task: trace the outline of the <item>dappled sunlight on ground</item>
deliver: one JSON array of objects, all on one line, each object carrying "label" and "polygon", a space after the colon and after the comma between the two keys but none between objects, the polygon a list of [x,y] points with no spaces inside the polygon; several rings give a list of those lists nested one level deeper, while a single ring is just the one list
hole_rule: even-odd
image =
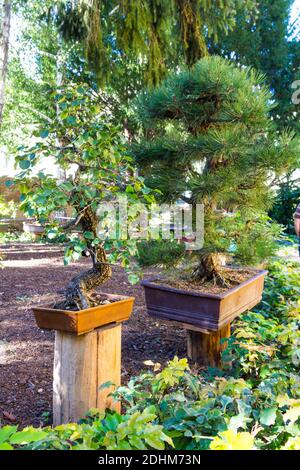
[{"label": "dappled sunlight on ground", "polygon": [[[40,330],[36,325],[31,307],[35,305],[52,304],[58,297],[58,292],[65,287],[69,279],[83,269],[90,267],[90,261],[84,258],[78,263],[65,267],[63,265],[63,247],[54,245],[12,243],[0,246],[4,257],[4,268],[0,270],[0,421],[11,423],[5,416],[8,412],[22,426],[30,424],[37,425],[42,423],[43,412],[52,412],[52,379],[54,332]],[[166,322],[158,322],[146,315],[143,290],[139,285],[132,286],[128,283],[126,275],[119,269],[114,269],[113,278],[101,288],[102,292],[131,295],[136,298],[132,318],[122,326],[122,379],[123,383],[146,368],[144,362],[150,360],[163,365],[177,354],[180,358],[186,356],[186,344],[185,331]],[[157,271],[148,269],[145,277],[152,276]]]},{"label": "dappled sunlight on ground", "polygon": [[298,249],[298,245],[294,244],[295,245],[286,246],[280,249],[278,253],[279,255],[280,256],[286,259],[290,259],[293,261],[300,262],[299,252]]}]

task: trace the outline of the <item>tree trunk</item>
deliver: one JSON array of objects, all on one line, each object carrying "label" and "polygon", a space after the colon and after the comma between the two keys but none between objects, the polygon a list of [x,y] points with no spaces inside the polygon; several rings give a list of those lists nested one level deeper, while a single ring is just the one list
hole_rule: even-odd
[{"label": "tree trunk", "polygon": [[[112,271],[107,259],[104,248],[99,244],[96,249],[90,244],[88,244],[88,250],[92,260],[93,265],[92,268],[73,277],[69,283],[65,292],[65,300],[55,304],[54,308],[68,310],[82,310],[94,306],[92,295],[95,289],[104,283],[111,277]],[[97,235],[98,218],[94,211],[88,206],[87,206],[84,211],[81,221],[81,227],[83,232],[92,232],[95,239]]]},{"label": "tree trunk", "polygon": [[11,17],[11,1],[4,0],[2,3],[2,15],[0,43],[0,127],[2,122],[4,103],[5,84],[7,72],[8,57],[9,47],[10,27]]},{"label": "tree trunk", "polygon": [[192,279],[197,282],[202,283],[206,281],[212,281],[216,284],[223,287],[229,287],[229,284],[226,279],[222,273],[222,257],[220,253],[204,253],[201,258],[199,264],[195,269],[192,274]]}]

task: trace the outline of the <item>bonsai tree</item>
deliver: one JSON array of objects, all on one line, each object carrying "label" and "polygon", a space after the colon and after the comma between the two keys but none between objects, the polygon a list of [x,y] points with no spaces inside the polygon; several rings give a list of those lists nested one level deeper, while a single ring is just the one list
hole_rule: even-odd
[{"label": "bonsai tree", "polygon": [[[104,237],[99,238],[98,224],[105,214],[97,212],[100,203],[114,203],[119,195],[125,194],[129,202],[142,201],[147,204],[153,200],[151,195],[143,183],[143,179],[136,176],[131,159],[126,153],[121,131],[109,121],[96,92],[77,85],[57,92],[53,92],[57,105],[57,117],[49,124],[35,133],[35,144],[30,147],[20,147],[17,160],[21,170],[17,178],[21,190],[22,210],[31,216],[35,216],[45,226],[48,238],[66,244],[64,261],[66,265],[73,260],[78,260],[83,254],[90,256],[92,265],[90,269],[74,277],[66,288],[64,301],[56,303],[56,308],[73,309],[83,309],[93,305],[92,294],[95,288],[109,279],[112,272],[111,265],[119,262],[128,272],[129,280],[134,284],[138,279],[138,274],[131,260],[136,251],[136,240]],[[46,170],[33,173],[37,163],[46,167],[53,163],[67,176],[59,179],[48,174]],[[54,216],[58,212],[65,211],[68,207],[71,212],[72,218],[70,222],[62,225]],[[133,212],[128,218],[132,221],[138,215]]]},{"label": "bonsai tree", "polygon": [[192,69],[173,74],[158,87],[143,94],[137,102],[138,117],[144,131],[141,138],[133,147],[133,153],[147,184],[161,190],[163,202],[174,202],[180,199],[193,205],[200,203],[204,205],[205,221],[205,240],[203,248],[198,253],[191,275],[198,283],[209,279],[222,286],[227,286],[226,270],[221,267],[221,254],[228,254],[240,263],[256,263],[261,261],[274,250],[274,237],[279,235],[279,227],[270,223],[266,213],[272,202],[270,186],[277,175],[297,166],[299,159],[298,144],[292,132],[285,131],[278,135],[269,114],[275,105],[270,92],[263,84],[263,77],[249,68],[240,68],[219,57],[208,57],[200,60]]}]

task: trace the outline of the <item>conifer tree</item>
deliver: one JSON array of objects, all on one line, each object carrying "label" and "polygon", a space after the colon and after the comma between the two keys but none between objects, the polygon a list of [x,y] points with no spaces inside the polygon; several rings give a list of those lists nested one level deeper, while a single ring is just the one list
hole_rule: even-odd
[{"label": "conifer tree", "polygon": [[116,52],[123,57],[133,53],[137,61],[146,63],[146,77],[148,84],[157,85],[166,74],[167,64],[176,65],[184,61],[190,66],[207,54],[206,40],[213,37],[215,41],[220,32],[227,32],[234,27],[237,12],[241,9],[245,10],[247,16],[255,7],[255,0],[213,0],[123,0],[119,1],[111,0],[60,0],[57,6],[53,7],[52,11],[65,40],[82,40],[85,44],[87,58],[91,67],[97,74],[100,82],[109,81],[113,64],[112,57]]},{"label": "conifer tree", "polygon": [[253,70],[246,68],[238,68],[228,61],[216,56],[202,58],[191,70],[172,75],[155,89],[144,93],[138,103],[138,114],[145,130],[143,139],[133,146],[133,152],[142,172],[147,178],[147,184],[160,189],[163,201],[174,202],[181,199],[192,204],[203,203],[205,211],[205,241],[203,249],[196,254],[197,262],[191,275],[197,280],[213,280],[221,285],[229,285],[222,272],[220,253],[229,253],[240,263],[259,262],[274,249],[273,236],[278,229],[269,222],[266,212],[271,200],[270,185],[275,175],[297,166],[299,157],[299,144],[293,133],[286,131],[278,134],[270,117],[272,106],[272,95],[263,83],[263,77]]},{"label": "conifer tree", "polygon": [[277,105],[271,113],[279,126],[288,126],[299,130],[299,107],[293,104],[291,99],[292,91],[291,84],[300,78],[300,53],[299,30],[299,18],[292,25],[290,15],[293,0],[258,0],[256,10],[249,17],[243,8],[237,12],[235,28],[225,34],[220,31],[217,42],[209,41],[208,48],[210,52],[228,58],[234,57],[237,63],[253,67],[265,75],[265,83],[270,86],[274,94]]}]

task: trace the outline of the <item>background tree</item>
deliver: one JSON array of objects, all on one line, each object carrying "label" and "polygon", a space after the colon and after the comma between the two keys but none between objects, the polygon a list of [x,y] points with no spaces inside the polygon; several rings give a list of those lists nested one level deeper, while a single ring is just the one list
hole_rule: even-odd
[{"label": "background tree", "polygon": [[256,9],[249,15],[241,8],[237,13],[235,27],[226,34],[220,32],[217,41],[210,41],[208,49],[211,53],[220,55],[234,60],[238,63],[253,67],[265,75],[265,82],[271,89],[277,104],[272,111],[272,115],[280,127],[286,126],[298,128],[299,124],[299,107],[293,104],[291,98],[293,92],[291,85],[295,80],[300,78],[300,59],[299,20],[291,24],[290,15],[294,0],[258,0]]},{"label": "background tree", "polygon": [[124,57],[128,54],[134,53],[136,60],[146,63],[146,76],[148,84],[157,84],[165,74],[169,64],[176,65],[184,59],[187,64],[191,65],[208,53],[205,42],[206,37],[212,37],[216,39],[220,31],[228,31],[234,27],[237,10],[243,7],[246,12],[252,11],[256,2],[252,0],[231,0],[224,2],[220,0],[213,1],[205,0],[125,0],[118,2],[111,0],[77,0],[73,1],[61,1],[58,9],[52,9],[55,13],[61,32],[66,40],[75,38],[84,41],[87,59],[91,67],[96,73],[100,82],[109,81],[114,73],[114,64],[110,62],[111,55],[117,51],[119,55]]},{"label": "background tree", "polygon": [[150,186],[158,188],[162,191],[163,200],[173,202],[180,198],[193,204],[202,203],[205,208],[205,245],[200,254],[200,261],[192,273],[196,280],[210,279],[227,286],[227,281],[221,272],[219,252],[230,252],[241,262],[260,261],[272,247],[272,226],[267,223],[266,211],[271,201],[269,186],[273,176],[298,164],[299,158],[297,154],[298,144],[292,133],[286,131],[278,135],[270,118],[272,96],[263,83],[263,78],[253,70],[238,68],[226,60],[216,57],[201,59],[192,70],[173,75],[152,92],[145,92],[138,104],[138,112],[145,129],[145,136],[133,149],[134,155]]},{"label": "background tree", "polygon": [[4,0],[1,5],[0,18],[1,23],[0,38],[0,125],[1,125],[4,103],[4,99],[5,85],[7,70],[8,59],[9,45],[10,29],[11,11],[11,1]]},{"label": "background tree", "polygon": [[279,185],[274,201],[274,203],[269,213],[271,218],[280,224],[286,227],[287,233],[291,234],[295,233],[293,216],[295,212],[296,208],[299,203],[300,199],[300,189],[299,185],[300,181],[292,178],[290,174],[287,174],[283,181]]}]

